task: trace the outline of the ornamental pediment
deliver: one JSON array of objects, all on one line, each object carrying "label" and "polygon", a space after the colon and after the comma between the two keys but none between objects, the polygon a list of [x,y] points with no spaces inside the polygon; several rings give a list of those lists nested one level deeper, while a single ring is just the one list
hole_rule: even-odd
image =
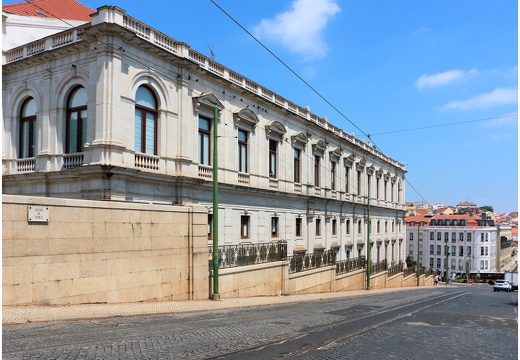
[{"label": "ornamental pediment", "polygon": [[322,140],[318,140],[314,142],[312,146],[312,150],[314,154],[323,156],[327,148],[326,142]]},{"label": "ornamental pediment", "polygon": [[355,155],[354,154],[350,154],[344,158],[344,162],[345,166],[350,167],[352,167],[356,159]]},{"label": "ornamental pediment", "polygon": [[330,151],[329,152],[330,159],[335,162],[338,162],[342,155],[342,152],[340,148],[338,147]]},{"label": "ornamental pediment", "polygon": [[201,106],[210,107],[212,108],[216,106],[221,112],[224,107],[224,106],[220,101],[212,92],[208,94],[194,97],[193,100],[193,104],[194,102],[196,108],[198,108]]},{"label": "ornamental pediment", "polygon": [[258,117],[254,111],[248,108],[243,108],[237,112],[233,113],[235,127],[242,126],[246,126],[249,130],[254,131],[259,121]]},{"label": "ornamental pediment", "polygon": [[307,135],[302,132],[300,132],[296,134],[291,136],[291,142],[293,147],[302,149],[306,147],[308,140]]},{"label": "ornamental pediment", "polygon": [[267,137],[273,137],[282,140],[287,131],[285,127],[280,121],[275,120],[265,125],[266,133]]}]

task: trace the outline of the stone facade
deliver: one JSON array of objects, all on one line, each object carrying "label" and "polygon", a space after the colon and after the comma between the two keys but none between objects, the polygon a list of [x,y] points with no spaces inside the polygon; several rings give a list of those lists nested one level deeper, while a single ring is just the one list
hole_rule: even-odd
[{"label": "stone facade", "polygon": [[[199,204],[207,208],[208,245],[214,231],[218,231],[220,245],[248,242],[287,242],[288,254],[335,249],[339,260],[366,255],[368,211],[370,205],[372,261],[387,260],[389,264],[404,260],[405,166],[319,116],[250,80],[129,16],[120,8],[105,5],[92,15],[92,22],[11,50],[4,54],[3,79],[3,148],[2,169],[4,194],[171,205]],[[215,143],[212,137],[218,132],[219,229],[213,229],[212,188]]]},{"label": "stone facade", "polygon": [[[173,300],[204,299],[208,298],[207,210],[199,205],[171,206],[16,196],[3,195],[2,218],[2,305],[26,305],[30,304],[55,305],[90,303],[110,303]],[[30,207],[41,207],[46,209],[46,221],[34,221],[30,215]]]}]

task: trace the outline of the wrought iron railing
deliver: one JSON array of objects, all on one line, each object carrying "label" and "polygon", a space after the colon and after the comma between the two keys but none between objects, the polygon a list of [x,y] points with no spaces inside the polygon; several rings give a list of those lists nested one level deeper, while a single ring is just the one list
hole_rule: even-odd
[{"label": "wrought iron railing", "polygon": [[406,277],[417,272],[416,271],[415,265],[413,266],[411,266],[405,269],[404,268],[403,274],[404,272],[404,277]]},{"label": "wrought iron railing", "polygon": [[374,274],[382,272],[387,270],[387,261],[386,259],[379,262],[371,263],[370,266],[371,274]]},{"label": "wrought iron railing", "polygon": [[[286,258],[287,250],[287,243],[284,241],[277,241],[279,242],[259,243],[255,244],[245,243],[234,245],[224,245],[218,247],[218,258],[219,268],[227,268],[243,266],[284,260]],[[209,268],[213,269],[213,246],[208,247],[209,252],[208,256],[209,264]]]},{"label": "wrought iron railing", "polygon": [[355,270],[363,269],[366,265],[366,260],[364,256],[363,256],[351,259],[343,260],[336,262],[336,275],[344,274]]},{"label": "wrought iron railing", "polygon": [[336,252],[332,250],[327,251],[295,255],[287,258],[289,262],[289,274],[318,268],[328,266],[335,265]]},{"label": "wrought iron railing", "polygon": [[388,269],[388,277],[390,277],[400,273],[403,271],[403,264],[400,260],[398,263],[391,264],[389,268]]}]

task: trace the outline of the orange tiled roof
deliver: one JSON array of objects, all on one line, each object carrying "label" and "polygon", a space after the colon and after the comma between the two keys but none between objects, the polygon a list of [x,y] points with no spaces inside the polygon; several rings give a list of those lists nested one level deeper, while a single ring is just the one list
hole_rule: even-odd
[{"label": "orange tiled roof", "polygon": [[456,206],[461,207],[476,207],[477,205],[472,202],[461,202]]},{"label": "orange tiled roof", "polygon": [[58,18],[68,20],[74,20],[90,22],[91,20],[90,15],[96,11],[74,0],[33,0],[30,2],[24,2],[2,5],[2,11],[9,13],[19,15],[39,17],[50,18]]},{"label": "orange tiled roof", "polygon": [[511,230],[512,234],[514,235],[518,235],[518,229],[517,227],[513,227]]},{"label": "orange tiled roof", "polygon": [[466,214],[456,215],[448,215],[438,214],[433,217],[427,217],[423,215],[406,216],[406,222],[408,226],[412,221],[416,224],[420,223],[422,220],[425,224],[429,224],[430,220],[434,219],[437,220],[447,220],[445,219],[454,220],[466,220],[466,226],[479,226],[478,220],[471,216]]}]

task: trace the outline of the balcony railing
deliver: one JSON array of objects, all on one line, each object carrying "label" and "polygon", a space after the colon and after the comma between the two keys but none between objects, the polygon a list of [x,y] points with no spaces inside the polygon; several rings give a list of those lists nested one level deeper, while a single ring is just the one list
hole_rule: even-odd
[{"label": "balcony railing", "polygon": [[136,153],[135,156],[135,167],[144,169],[153,170],[159,170],[159,157],[154,155],[150,155],[141,153]]},{"label": "balcony railing", "polygon": [[370,266],[371,274],[374,274],[379,273],[385,271],[387,271],[388,266],[387,264],[387,260],[383,260],[379,262],[371,263]]},{"label": "balcony railing", "polygon": [[403,271],[404,264],[400,261],[397,263],[391,264],[389,268],[388,266],[388,276],[390,277],[400,273]]},{"label": "balcony railing", "polygon": [[[218,260],[219,268],[227,268],[243,266],[284,260],[286,258],[287,250],[287,244],[284,240],[277,242],[261,243],[255,244],[245,243],[234,245],[224,245],[218,247]],[[213,269],[213,246],[209,246],[208,251],[209,269]]]},{"label": "balcony railing", "polygon": [[27,172],[31,172],[35,171],[35,164],[36,162],[34,156],[33,158],[29,158],[17,159],[16,162],[16,171],[19,173]]},{"label": "balcony railing", "polygon": [[64,154],[63,159],[63,165],[65,169],[81,166],[83,165],[84,161],[84,154],[82,153],[76,153],[72,154]]}]

